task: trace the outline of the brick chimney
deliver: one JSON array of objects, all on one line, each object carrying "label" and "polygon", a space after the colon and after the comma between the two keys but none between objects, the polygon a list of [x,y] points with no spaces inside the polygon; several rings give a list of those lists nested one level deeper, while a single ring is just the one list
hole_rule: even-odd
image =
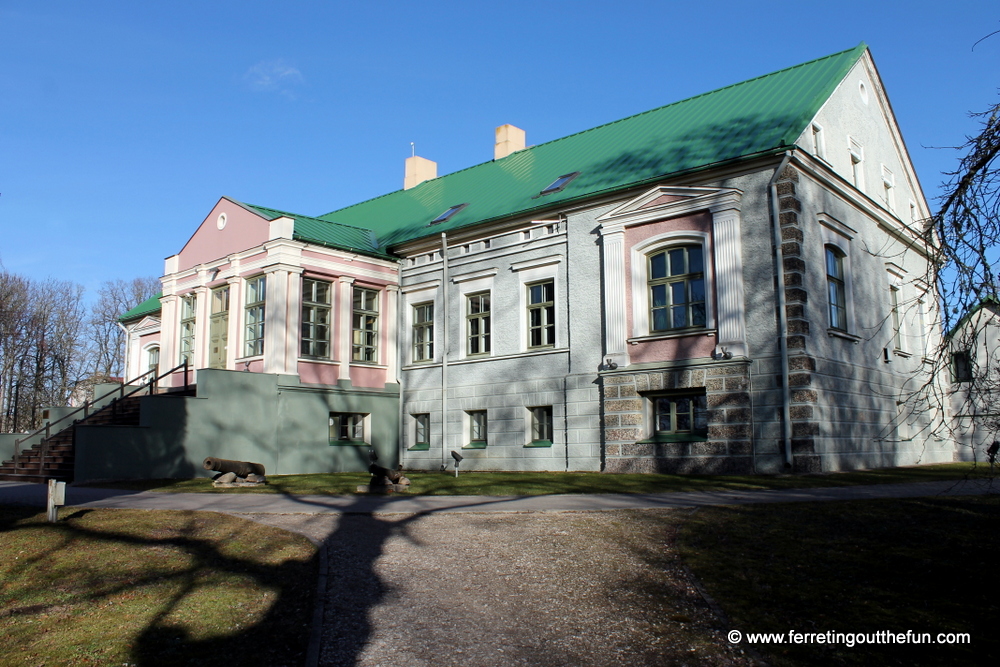
[{"label": "brick chimney", "polygon": [[414,187],[427,180],[433,179],[437,177],[437,163],[419,156],[412,156],[406,159],[405,164],[404,189],[409,189]]},{"label": "brick chimney", "polygon": [[497,160],[507,156],[514,152],[525,149],[526,143],[526,136],[525,131],[510,124],[506,124],[496,128],[496,139],[494,155],[494,159]]}]

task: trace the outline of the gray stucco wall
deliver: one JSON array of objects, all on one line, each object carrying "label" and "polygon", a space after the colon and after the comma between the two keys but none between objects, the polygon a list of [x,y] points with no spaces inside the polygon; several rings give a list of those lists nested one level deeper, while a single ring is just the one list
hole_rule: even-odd
[{"label": "gray stucco wall", "polygon": [[301,473],[366,470],[368,466],[368,446],[330,445],[329,414],[335,412],[370,414],[370,445],[379,453],[379,463],[393,468],[398,462],[397,417],[398,393],[390,389],[384,392],[300,384],[295,376],[203,369],[198,371],[198,397],[148,396],[141,398],[140,426],[80,426],[76,432],[76,481],[139,478],[186,478],[212,475],[200,465],[207,456],[263,463],[269,475]]}]

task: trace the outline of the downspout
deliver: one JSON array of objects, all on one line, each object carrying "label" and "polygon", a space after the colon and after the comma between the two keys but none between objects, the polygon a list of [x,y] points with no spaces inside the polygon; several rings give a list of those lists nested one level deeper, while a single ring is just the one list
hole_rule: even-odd
[{"label": "downspout", "polygon": [[[398,460],[399,465],[402,466],[405,449],[405,442],[404,437],[406,430],[406,426],[404,422],[404,398],[402,368],[406,346],[405,342],[406,336],[397,333],[396,369],[398,392],[397,438]],[[397,300],[397,332],[403,332],[403,295],[401,291]],[[401,288],[403,284],[402,276],[403,261],[399,261],[397,272],[397,283]]]},{"label": "downspout", "polygon": [[792,468],[790,407],[791,399],[789,380],[788,329],[786,307],[782,244],[780,230],[779,205],[777,190],[777,180],[791,159],[791,151],[786,151],[782,160],[769,182],[773,240],[775,248],[777,279],[778,330],[781,361],[782,397],[782,429],[784,461],[786,468]]},{"label": "downspout", "polygon": [[567,215],[560,215],[560,224],[564,226],[565,232],[566,256],[565,283],[567,323],[566,343],[567,355],[567,372],[563,380],[563,390],[564,440],[565,471],[569,471],[569,450],[568,401],[568,378],[572,373],[572,349],[571,338],[572,334],[571,319],[571,303],[569,298],[570,290],[570,242]]},{"label": "downspout", "polygon": [[441,390],[442,438],[441,469],[445,470],[447,466],[446,462],[448,421],[447,407],[448,391],[448,320],[447,315],[449,310],[448,293],[448,270],[447,241],[446,232],[441,232],[442,274],[442,345]]}]

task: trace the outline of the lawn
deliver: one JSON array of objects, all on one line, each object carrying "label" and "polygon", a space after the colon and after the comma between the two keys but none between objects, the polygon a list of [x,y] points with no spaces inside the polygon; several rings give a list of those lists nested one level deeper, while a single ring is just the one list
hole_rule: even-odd
[{"label": "lawn", "polygon": [[996,576],[996,555],[1000,549],[1000,499],[994,496],[738,506],[699,509],[683,526],[678,539],[681,556],[731,620],[724,632],[736,629],[746,633],[820,633],[828,631],[847,633],[890,631],[894,633],[971,633],[971,644],[883,644],[879,645],[759,644],[754,645],[770,665],[918,665],[1000,664],[1000,645],[995,624],[1000,615],[1000,584]]},{"label": "lawn", "polygon": [[0,665],[150,665],[201,664],[213,658],[243,665],[302,665],[308,641],[316,578],[316,548],[304,537],[230,516],[214,513],[119,510],[62,510],[59,523],[46,523],[44,514],[28,508],[0,506]]},{"label": "lawn", "polygon": [[[408,493],[412,495],[533,495],[593,493],[657,493],[691,491],[752,490],[821,487],[948,480],[979,479],[991,476],[989,466],[966,463],[955,463],[910,467],[823,474],[797,475],[718,476],[698,475],[525,472],[461,472],[457,478],[450,472],[405,472],[412,484]],[[95,484],[107,488],[168,492],[313,494],[322,495],[348,495],[356,493],[357,486],[369,483],[370,477],[367,473],[320,473],[314,474],[268,476],[267,486],[223,489],[214,489],[209,478],[181,480],[142,480]]]}]

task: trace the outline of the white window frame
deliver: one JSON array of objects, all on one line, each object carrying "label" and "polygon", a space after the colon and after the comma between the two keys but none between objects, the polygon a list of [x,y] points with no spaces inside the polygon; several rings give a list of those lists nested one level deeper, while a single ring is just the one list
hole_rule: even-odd
[{"label": "white window frame", "polygon": [[498,269],[485,270],[453,277],[452,281],[457,284],[461,299],[461,326],[462,336],[459,348],[459,359],[487,359],[496,355],[497,339],[495,327],[495,313],[491,310],[490,352],[469,356],[468,347],[467,313],[469,296],[486,292],[490,294],[492,309],[495,295],[494,288],[494,276]]},{"label": "white window frame", "polygon": [[[249,299],[251,284],[262,280],[264,288],[264,298],[252,302],[245,300],[243,311],[243,358],[261,357],[264,353],[264,343],[266,335],[267,311],[267,275],[259,274],[245,279],[242,292],[244,299]],[[261,337],[250,339],[249,334],[250,326],[260,326]],[[259,308],[261,315],[259,321],[251,324],[249,320],[250,312]],[[252,342],[260,340],[260,351],[250,348]]]},{"label": "white window frame", "polygon": [[[361,417],[360,421],[360,425],[362,432],[360,439],[351,437],[346,439],[329,437],[329,445],[349,445],[371,444],[371,413],[341,412],[329,412],[329,425],[331,432],[335,425],[335,421],[344,416],[353,417]],[[341,424],[336,424],[339,430]]]},{"label": "white window frame", "polygon": [[[463,448],[472,449],[480,449],[488,447],[489,443],[489,415],[487,409],[480,409],[476,410],[467,410],[463,411],[462,420],[462,428]],[[474,418],[473,415],[484,414],[484,420],[483,427],[486,431],[483,440],[472,441],[472,427]]]},{"label": "white window frame", "polygon": [[[902,356],[910,356],[911,350],[908,344],[908,328],[906,322],[906,299],[904,293],[904,277],[893,270],[887,271],[889,295],[889,310],[886,321],[890,331],[891,335],[887,346],[892,353]],[[898,331],[896,325],[898,321]]]},{"label": "white window frame", "polygon": [[[383,312],[385,297],[383,290],[377,287],[353,283],[351,291],[351,353],[350,364],[359,364],[377,365],[380,359],[382,345],[380,339],[382,334]],[[360,344],[355,342],[356,332],[366,333],[370,330],[363,326],[359,328],[355,327],[355,317],[358,313],[367,318],[374,315],[375,322],[374,333],[374,344],[369,346],[362,342]],[[357,310],[354,306],[355,294],[359,291],[375,293],[375,310]],[[364,353],[369,347],[373,348],[373,359],[364,359]],[[359,348],[362,353],[359,358],[358,352]]]},{"label": "white window frame", "polygon": [[[411,321],[410,328],[410,344],[411,362],[416,363],[431,363],[434,359],[435,349],[435,304],[433,300],[413,304],[410,308]],[[418,358],[417,353],[418,347],[416,334],[418,330],[424,330],[429,334],[422,344],[427,348],[428,355]],[[425,321],[417,321],[417,310],[430,308],[430,318]]]},{"label": "white window frame", "polygon": [[198,295],[193,292],[180,296],[178,305],[180,313],[178,344],[178,360],[182,363],[187,359],[189,366],[193,366],[197,342],[197,330],[198,320],[197,316],[198,306]]},{"label": "white window frame", "polygon": [[825,145],[825,139],[822,126],[817,123],[813,122],[810,127],[813,145],[813,153],[815,157],[825,161],[826,150]]},{"label": "white window frame", "polygon": [[848,136],[849,167],[852,178],[852,182],[859,191],[865,192],[864,155],[864,147],[855,138]]},{"label": "white window frame", "polygon": [[883,197],[886,205],[889,211],[895,212],[896,208],[895,201],[895,178],[893,172],[887,168],[886,164],[881,164],[881,176],[883,188]]},{"label": "white window frame", "polygon": [[[532,352],[544,352],[560,348],[564,345],[562,331],[562,314],[561,301],[562,289],[559,270],[561,262],[561,257],[553,262],[539,266],[525,266],[519,269],[517,264],[511,267],[518,273],[518,281],[519,301],[518,305],[519,317],[519,351],[523,353]],[[555,340],[552,346],[529,348],[528,309],[528,286],[546,281],[552,281],[553,289],[555,324]],[[496,349],[496,341],[492,340],[491,355]]]},{"label": "white window frame", "polygon": [[[302,284],[301,325],[299,334],[299,357],[307,359],[330,360],[332,357],[334,323],[333,325],[333,306],[335,286],[332,282],[309,276],[303,276]],[[327,336],[325,340],[318,337],[305,337],[301,329],[308,324],[312,332],[321,325],[306,319],[307,309],[316,313],[325,311],[327,318]],[[324,303],[306,298],[306,281],[314,283],[323,283],[327,285],[327,291],[328,301]],[[315,350],[315,344],[326,342],[327,351],[325,355],[308,354],[302,350],[303,343],[309,343],[311,352]]]},{"label": "white window frame", "polygon": [[[555,437],[556,433],[555,422],[556,418],[555,405],[535,405],[533,406],[526,406],[524,410],[524,439],[527,447],[547,447],[553,445],[556,441]],[[536,426],[536,415],[535,411],[540,409],[548,409],[550,422],[549,421],[550,438],[535,438]]]},{"label": "white window frame", "polygon": [[[668,338],[691,335],[703,335],[716,329],[715,303],[714,256],[710,235],[705,232],[686,230],[679,230],[658,235],[645,240],[632,247],[630,253],[631,269],[632,337]],[[648,256],[672,247],[693,244],[701,245],[703,254],[706,321],[704,327],[680,330],[651,331],[649,318],[650,304],[648,282]]]},{"label": "white window frame", "polygon": [[846,324],[846,329],[834,329],[830,320],[830,307],[828,293],[825,297],[825,318],[828,334],[833,335],[842,335],[846,333],[851,336],[856,336],[857,329],[855,311],[854,298],[853,273],[851,261],[851,241],[853,236],[847,228],[842,225],[832,226],[836,224],[823,218],[819,218],[822,244],[822,265],[824,269],[824,287],[826,283],[826,246],[833,246],[842,253],[842,265],[844,277]]},{"label": "white window frame", "polygon": [[[405,302],[403,313],[403,335],[405,347],[404,358],[404,363],[426,365],[440,360],[440,347],[437,338],[441,329],[441,312],[439,296],[439,283],[431,284],[423,283],[415,289],[407,287],[401,289]],[[434,337],[433,352],[431,359],[416,361],[414,357],[413,327],[414,323],[413,308],[418,305],[422,305],[432,303],[434,308],[433,333]]]}]

